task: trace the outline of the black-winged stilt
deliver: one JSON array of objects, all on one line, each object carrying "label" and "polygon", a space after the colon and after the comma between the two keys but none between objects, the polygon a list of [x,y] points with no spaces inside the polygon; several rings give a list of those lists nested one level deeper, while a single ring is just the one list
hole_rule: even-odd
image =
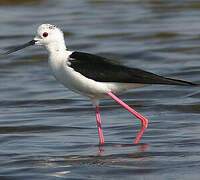
[{"label": "black-winged stilt", "polygon": [[24,48],[31,45],[43,45],[47,49],[49,56],[48,64],[51,68],[56,79],[60,82],[66,87],[73,91],[88,97],[90,98],[96,107],[96,117],[99,136],[99,143],[102,144],[104,143],[104,138],[101,124],[101,120],[99,106],[99,99],[105,98],[109,96],[135,116],[142,121],[142,127],[139,133],[135,138],[134,143],[138,143],[138,142],[148,125],[148,120],[134,110],[115,95],[129,89],[140,87],[147,85],[155,84],[176,85],[187,85],[185,86],[197,85],[193,83],[174,79],[167,78],[148,72],[139,69],[127,67],[122,65],[117,64],[105,58],[98,56],[86,53],[73,51],[69,51],[66,47],[63,32],[57,27],[53,25],[47,24],[43,24],[38,27],[37,34],[33,40],[23,45],[18,46],[9,50],[4,54],[9,54],[16,51]]}]

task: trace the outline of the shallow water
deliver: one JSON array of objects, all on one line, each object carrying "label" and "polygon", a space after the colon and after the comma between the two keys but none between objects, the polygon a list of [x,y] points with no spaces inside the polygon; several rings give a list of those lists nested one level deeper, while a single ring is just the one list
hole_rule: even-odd
[{"label": "shallow water", "polygon": [[[37,47],[31,47],[7,56],[0,56],[0,168],[0,179],[7,179],[125,179],[150,179],[154,180],[161,179],[199,179],[200,153],[200,92],[199,87],[149,86],[129,91],[119,96],[126,102],[150,120],[149,126],[138,145],[133,145],[133,140],[140,127],[140,122],[117,104],[111,100],[101,100],[101,109],[104,133],[106,144],[102,147],[98,147],[98,139],[94,109],[88,99],[66,89],[55,81],[47,65],[47,53],[44,49]],[[56,24],[64,30],[67,44],[69,49],[89,52],[118,60],[126,65],[140,68],[173,78],[177,78],[199,83],[200,71],[199,51],[200,45],[200,25],[199,21],[200,11],[200,1],[183,0],[179,1],[165,1],[159,0],[155,1],[107,0],[59,0],[46,0],[28,1],[18,0],[16,1],[0,1],[1,28],[0,35],[0,49],[13,45],[21,44],[32,39],[38,26],[43,23]],[[103,148],[105,152],[99,153],[99,148]]]}]

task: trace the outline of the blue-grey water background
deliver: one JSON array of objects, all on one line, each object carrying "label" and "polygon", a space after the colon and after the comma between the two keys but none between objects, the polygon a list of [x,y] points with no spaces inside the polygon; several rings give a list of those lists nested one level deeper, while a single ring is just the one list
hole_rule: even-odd
[{"label": "blue-grey water background", "polygon": [[[81,180],[92,179],[119,179],[134,180],[187,179],[194,180],[199,179],[200,173],[200,87],[150,86],[129,91],[120,96],[125,102],[149,119],[149,126],[138,145],[133,145],[133,140],[140,127],[140,122],[112,100],[101,100],[101,112],[105,139],[104,152],[99,154],[98,139],[94,108],[88,99],[66,89],[55,80],[51,73],[47,63],[47,53],[42,47],[30,47],[8,56],[0,56],[0,179],[6,180],[65,179]],[[88,52],[115,59],[128,66],[136,67],[173,78],[177,78],[200,83],[200,0],[194,0],[131,0],[63,0],[0,0],[0,48],[25,43],[34,37],[37,27],[44,22],[58,25],[64,32],[68,49]]]}]

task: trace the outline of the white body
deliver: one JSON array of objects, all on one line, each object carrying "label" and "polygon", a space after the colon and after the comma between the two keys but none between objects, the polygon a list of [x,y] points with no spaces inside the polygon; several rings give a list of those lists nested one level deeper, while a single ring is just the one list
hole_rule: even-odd
[{"label": "white body", "polygon": [[64,51],[66,52],[58,53],[50,53],[49,60],[49,65],[56,79],[66,87],[73,91],[83,95],[86,96],[90,97],[92,99],[99,99],[107,97],[107,92],[119,93],[125,90],[132,88],[140,87],[142,86],[141,84],[123,83],[97,82],[82,75],[78,72],[74,71],[73,68],[72,68],[67,65],[71,62],[68,62],[68,58],[71,54],[73,52],[69,51]]},{"label": "white body", "polygon": [[[47,24],[43,24],[38,28],[37,35],[34,39],[38,45],[44,45],[48,51],[49,55],[49,59],[48,63],[56,79],[66,87],[73,91],[88,97],[91,98],[94,103],[97,104],[99,103],[99,99],[107,97],[107,93],[111,92],[115,93],[119,93],[125,90],[138,87],[145,86],[141,84],[127,83],[102,82],[98,82],[88,78],[84,76],[70,67],[69,57],[73,52],[67,50],[65,44],[64,37],[62,31],[58,28],[52,25]],[[48,33],[48,37],[43,37],[43,32]]]}]

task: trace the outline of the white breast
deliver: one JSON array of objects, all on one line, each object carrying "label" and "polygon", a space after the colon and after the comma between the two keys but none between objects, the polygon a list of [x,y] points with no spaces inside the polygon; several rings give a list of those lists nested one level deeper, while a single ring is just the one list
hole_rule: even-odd
[{"label": "white breast", "polygon": [[77,72],[72,68],[67,65],[67,58],[72,52],[67,51],[68,54],[63,57],[55,56],[50,56],[49,59],[49,64],[56,79],[66,87],[70,89],[71,90],[83,95],[87,96],[91,98],[103,98],[109,92],[110,92],[109,88],[108,88],[106,83],[97,82],[91,79],[89,79]]}]

